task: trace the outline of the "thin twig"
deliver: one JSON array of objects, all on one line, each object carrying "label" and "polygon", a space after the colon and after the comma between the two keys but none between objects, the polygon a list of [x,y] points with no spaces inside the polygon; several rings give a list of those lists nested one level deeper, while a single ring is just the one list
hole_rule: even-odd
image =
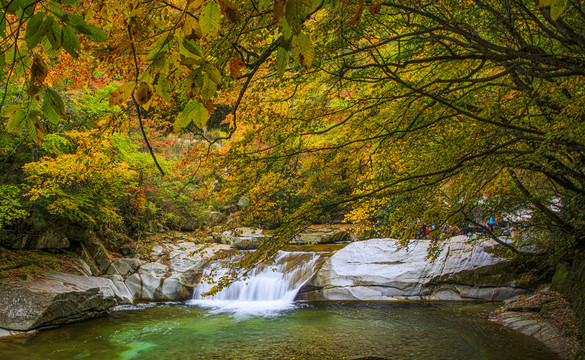
[{"label": "thin twig", "polygon": [[[154,162],[160,173],[164,176],[165,174],[163,170],[159,164],[156,157],[150,144],[147,136],[145,132],[141,115],[141,110],[139,105],[135,98],[134,91],[136,89],[133,89],[131,97],[137,113],[139,124],[140,129],[146,146]],[[133,57],[136,72],[135,79],[138,84],[139,70],[134,42],[130,28],[128,26],[128,33],[130,38]]]}]

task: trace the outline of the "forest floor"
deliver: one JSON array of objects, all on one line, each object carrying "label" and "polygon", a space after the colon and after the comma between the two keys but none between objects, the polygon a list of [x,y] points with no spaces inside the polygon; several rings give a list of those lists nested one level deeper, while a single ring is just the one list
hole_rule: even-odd
[{"label": "forest floor", "polygon": [[37,278],[44,273],[50,271],[55,271],[76,274],[81,274],[77,269],[79,265],[76,255],[69,253],[51,253],[39,250],[16,250],[0,247],[0,282],[7,282],[19,280],[32,280]]}]

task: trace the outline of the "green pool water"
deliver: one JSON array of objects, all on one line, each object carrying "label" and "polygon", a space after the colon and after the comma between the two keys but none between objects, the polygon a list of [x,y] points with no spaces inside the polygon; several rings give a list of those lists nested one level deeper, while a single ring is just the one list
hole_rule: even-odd
[{"label": "green pool water", "polygon": [[236,315],[185,304],[161,304],[124,308],[107,317],[46,330],[32,336],[18,337],[0,341],[0,360],[70,359],[146,360],[153,359],[421,359],[544,360],[559,359],[551,351],[534,339],[512,331],[488,320],[485,314],[494,308],[490,305],[403,303],[328,303],[297,303],[293,308],[266,316]]}]

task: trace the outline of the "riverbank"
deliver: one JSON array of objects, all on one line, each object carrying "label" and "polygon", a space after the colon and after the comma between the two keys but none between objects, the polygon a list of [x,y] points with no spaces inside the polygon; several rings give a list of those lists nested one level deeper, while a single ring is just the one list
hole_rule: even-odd
[{"label": "riverbank", "polygon": [[569,360],[575,359],[578,349],[578,321],[574,311],[567,300],[559,293],[546,286],[532,294],[520,296],[514,299],[506,301],[504,305],[493,313],[491,318],[496,322],[539,340],[564,359]]}]

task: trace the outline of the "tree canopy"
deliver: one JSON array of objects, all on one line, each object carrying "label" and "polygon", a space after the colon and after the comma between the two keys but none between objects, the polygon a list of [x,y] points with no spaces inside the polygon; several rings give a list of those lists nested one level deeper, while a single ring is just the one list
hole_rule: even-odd
[{"label": "tree canopy", "polygon": [[[392,236],[411,239],[423,223],[441,225],[480,224],[482,217],[503,217],[516,223],[517,232],[527,231],[530,237],[564,250],[585,246],[585,145],[584,98],[585,14],[578,0],[365,1],[321,0],[218,0],[168,1],[2,0],[3,13],[0,25],[0,80],[3,91],[1,109],[3,130],[21,136],[5,142],[4,163],[21,140],[35,142],[30,146],[43,147],[49,134],[61,134],[80,126],[103,144],[111,138],[102,131],[114,131],[129,118],[140,130],[145,145],[160,173],[166,173],[148,132],[190,132],[202,140],[190,148],[177,166],[187,181],[199,184],[200,197],[214,195],[233,202],[244,196],[251,202],[236,215],[239,223],[275,227],[276,240],[264,246],[267,253],[290,240],[300,228],[335,213],[354,223],[385,225]],[[113,111],[96,121],[75,122],[66,103],[80,89],[104,89],[104,83],[117,83],[105,100]],[[44,174],[54,179],[66,162],[46,159],[28,167],[33,183],[44,165],[54,167]],[[15,211],[5,219],[24,215],[11,197],[5,203]],[[50,189],[33,188],[28,196],[49,196]],[[115,182],[136,181],[131,168]],[[92,165],[88,171],[103,171],[107,179],[111,170]]]}]

